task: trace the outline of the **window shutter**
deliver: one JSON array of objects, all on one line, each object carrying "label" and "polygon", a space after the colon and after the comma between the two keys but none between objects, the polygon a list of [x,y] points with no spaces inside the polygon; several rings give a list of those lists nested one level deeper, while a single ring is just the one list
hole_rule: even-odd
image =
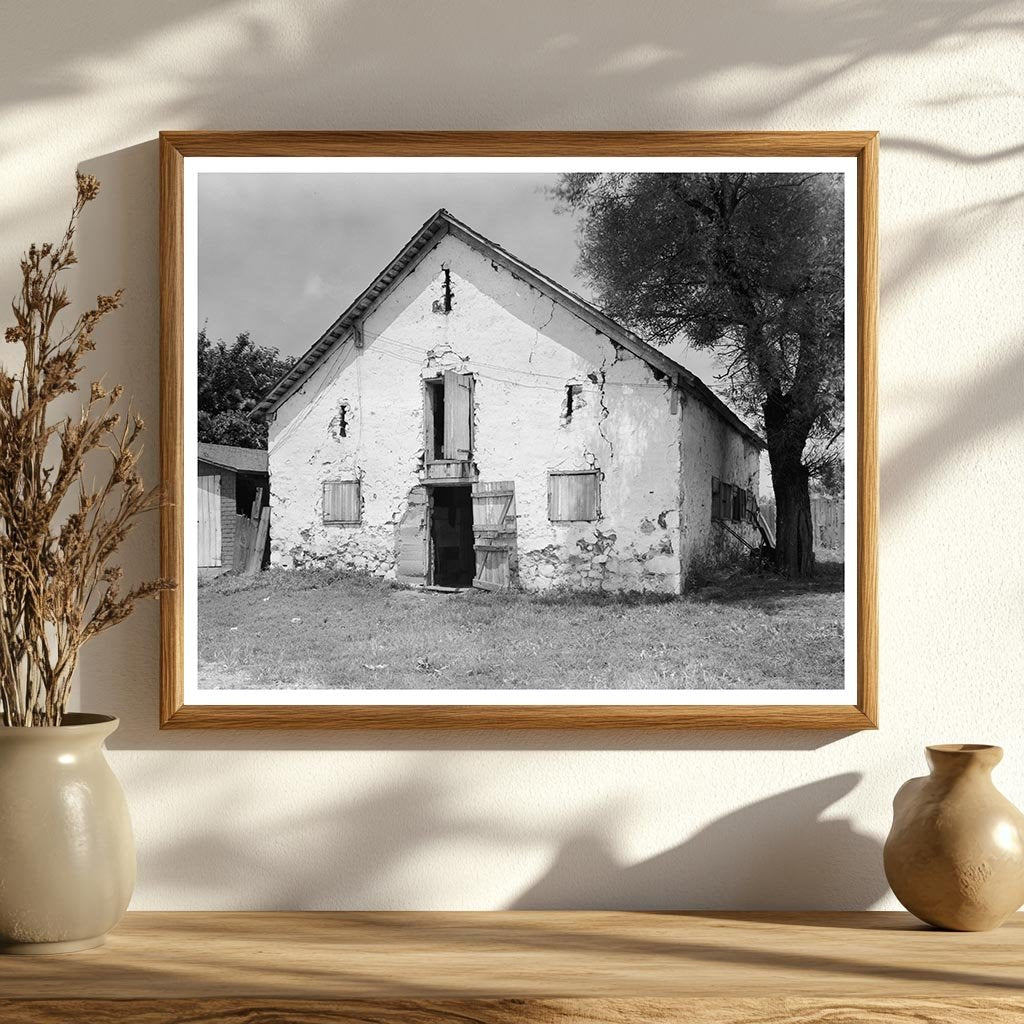
[{"label": "window shutter", "polygon": [[347,481],[326,481],[323,486],[323,522],[327,523],[355,525],[361,521],[360,481],[356,480]]},{"label": "window shutter", "polygon": [[716,477],[712,477],[711,502],[711,515],[712,519],[719,518],[721,505],[721,481]]},{"label": "window shutter", "polygon": [[443,450],[444,458],[450,460],[469,461],[472,457],[473,381],[472,375],[446,371],[444,375],[444,441]]},{"label": "window shutter", "polygon": [[593,521],[599,517],[599,474],[596,470],[582,472],[554,472],[549,474],[549,520],[554,521]]}]

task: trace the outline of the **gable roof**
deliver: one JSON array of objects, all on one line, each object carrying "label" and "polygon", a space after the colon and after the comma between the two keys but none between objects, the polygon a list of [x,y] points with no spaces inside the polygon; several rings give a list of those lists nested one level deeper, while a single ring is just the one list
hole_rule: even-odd
[{"label": "gable roof", "polygon": [[268,473],[268,452],[265,450],[198,442],[198,460],[237,472],[256,473]]},{"label": "gable roof", "polygon": [[612,319],[591,303],[567,289],[458,220],[442,207],[424,223],[392,261],[295,363],[266,393],[253,410],[253,415],[264,415],[274,411],[306,378],[332,349],[355,334],[363,317],[411,271],[420,260],[446,235],[452,235],[544,294],[675,382],[680,389],[694,396],[759,448],[765,448],[765,442],[726,405],[699,377]]}]

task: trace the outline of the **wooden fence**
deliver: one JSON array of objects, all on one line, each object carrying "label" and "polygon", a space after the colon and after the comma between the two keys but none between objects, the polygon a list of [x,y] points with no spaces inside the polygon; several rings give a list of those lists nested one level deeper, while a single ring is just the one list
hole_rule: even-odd
[{"label": "wooden fence", "polygon": [[844,551],[845,529],[845,500],[841,498],[811,497],[811,515],[815,550],[830,551],[840,553]]},{"label": "wooden fence", "polygon": [[[831,553],[837,556],[844,555],[845,531],[845,498],[812,497],[810,501],[815,552]],[[774,531],[776,520],[776,507],[774,499],[761,502],[760,510]]]}]

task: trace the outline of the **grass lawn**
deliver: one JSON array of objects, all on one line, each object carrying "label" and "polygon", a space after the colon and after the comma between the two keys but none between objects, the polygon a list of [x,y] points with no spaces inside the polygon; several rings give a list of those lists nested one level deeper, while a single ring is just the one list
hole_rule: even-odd
[{"label": "grass lawn", "polygon": [[199,653],[201,687],[276,688],[482,689],[501,688],[657,688],[666,689],[831,688],[843,685],[843,565],[820,565],[814,582],[795,584],[773,576],[738,573],[684,597],[565,592],[537,594],[471,592],[451,594],[411,590],[362,576],[317,570],[272,570],[253,576],[219,576],[199,583]]}]

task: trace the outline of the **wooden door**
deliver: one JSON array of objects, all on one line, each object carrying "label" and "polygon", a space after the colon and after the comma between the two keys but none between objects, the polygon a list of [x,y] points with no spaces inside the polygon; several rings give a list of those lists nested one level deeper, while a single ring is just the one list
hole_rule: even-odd
[{"label": "wooden door", "polygon": [[471,374],[462,374],[452,371],[446,371],[444,375],[444,432],[443,457],[447,460],[467,461],[472,458],[473,388],[473,378]]},{"label": "wooden door", "polygon": [[425,486],[414,486],[409,493],[407,509],[403,515],[396,532],[396,568],[398,581],[407,585],[420,586],[426,585],[428,564],[428,494]]},{"label": "wooden door", "polygon": [[514,481],[476,482],[472,490],[474,547],[476,558],[476,570],[473,586],[486,590],[509,590],[516,567],[516,521]]},{"label": "wooden door", "polygon": [[220,499],[221,481],[219,475],[200,475],[198,479],[197,497],[198,567],[218,567],[222,566],[221,545],[221,504]]}]

